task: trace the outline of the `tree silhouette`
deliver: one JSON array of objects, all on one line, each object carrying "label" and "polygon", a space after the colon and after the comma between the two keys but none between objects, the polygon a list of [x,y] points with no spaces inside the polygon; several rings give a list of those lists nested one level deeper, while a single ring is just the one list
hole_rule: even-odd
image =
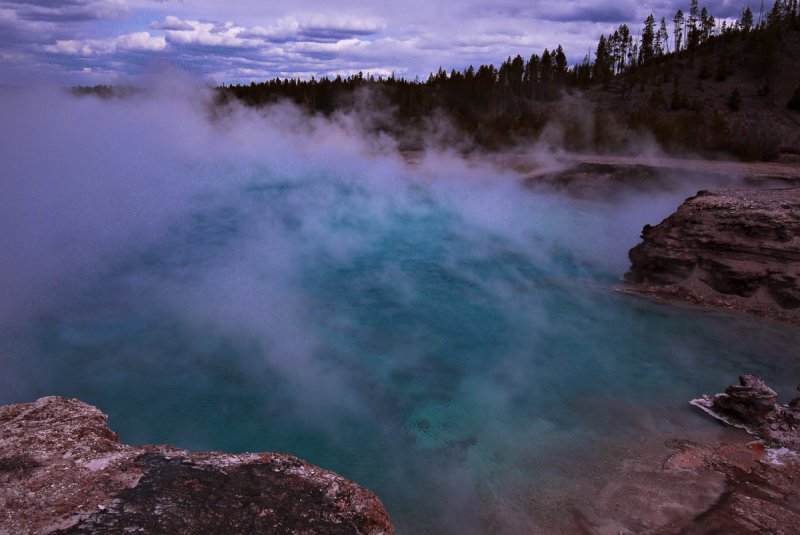
[{"label": "tree silhouette", "polygon": [[740,26],[742,30],[746,33],[752,29],[754,21],[753,18],[753,14],[749,6],[743,11],[740,21]]},{"label": "tree silhouette", "polygon": [[678,9],[675,15],[673,20],[674,24],[674,33],[675,53],[679,52],[682,48],[685,22],[684,14],[682,10]]},{"label": "tree silhouette", "polygon": [[638,60],[639,64],[645,64],[650,62],[655,55],[655,19],[651,13],[646,19],[644,23],[645,25],[641,37],[641,46],[639,49]]}]

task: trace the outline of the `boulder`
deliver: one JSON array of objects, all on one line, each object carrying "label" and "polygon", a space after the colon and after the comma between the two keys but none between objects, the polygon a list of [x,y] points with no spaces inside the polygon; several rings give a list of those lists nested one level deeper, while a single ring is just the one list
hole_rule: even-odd
[{"label": "boulder", "polygon": [[251,453],[191,452],[165,445],[133,447],[120,444],[118,436],[109,429],[106,416],[97,408],[74,399],[46,397],[33,402],[0,407],[0,533],[19,534],[159,533],[168,534],[212,533],[221,534],[257,533],[272,534],[336,534],[391,535],[394,529],[379,499],[373,493],[334,473],[312,465],[293,456],[279,453]]}]

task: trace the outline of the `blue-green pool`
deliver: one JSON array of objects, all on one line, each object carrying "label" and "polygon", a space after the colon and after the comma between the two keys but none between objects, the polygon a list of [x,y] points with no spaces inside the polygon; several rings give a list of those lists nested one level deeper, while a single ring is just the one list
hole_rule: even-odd
[{"label": "blue-green pool", "polygon": [[52,275],[30,283],[31,301],[0,332],[0,403],[27,401],[46,395],[74,396],[101,407],[124,443],[168,443],[192,449],[289,452],[361,483],[379,494],[401,534],[525,532],[556,524],[568,503],[582,506],[638,447],[672,438],[712,436],[718,429],[686,404],[692,397],[721,390],[743,372],[760,372],[787,396],[800,376],[797,329],[749,317],[654,303],[615,292],[642,225],[661,221],[693,188],[688,186],[668,194],[640,193],[614,203],[530,192],[502,173],[440,163],[408,168],[394,158],[368,158],[336,166],[334,157],[310,162],[291,154],[281,159],[250,156],[247,164],[196,157],[165,166],[136,167],[128,178],[146,173],[167,184],[174,176],[203,178],[175,203],[153,204],[160,217],[148,220],[147,232],[128,220],[109,243],[91,236],[115,225],[115,213],[65,234],[66,246],[88,249],[78,263],[53,261]]}]

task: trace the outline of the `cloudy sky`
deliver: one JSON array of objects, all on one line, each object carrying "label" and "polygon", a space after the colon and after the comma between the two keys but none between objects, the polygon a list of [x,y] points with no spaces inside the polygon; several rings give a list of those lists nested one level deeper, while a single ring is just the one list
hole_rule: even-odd
[{"label": "cloudy sky", "polygon": [[[88,84],[121,81],[127,76],[171,65],[217,83],[244,82],[274,77],[302,77],[355,73],[359,71],[415,78],[439,69],[498,62],[509,55],[537,53],[562,43],[571,62],[580,61],[595,44],[598,36],[626,22],[637,32],[648,13],[671,18],[678,7],[688,10],[688,0],[621,0],[611,3],[600,0],[557,1],[547,0],[452,0],[446,3],[427,0],[342,0],[0,0],[0,84],[47,82],[66,84]],[[748,0],[712,0],[706,3],[714,16],[737,17]]]}]

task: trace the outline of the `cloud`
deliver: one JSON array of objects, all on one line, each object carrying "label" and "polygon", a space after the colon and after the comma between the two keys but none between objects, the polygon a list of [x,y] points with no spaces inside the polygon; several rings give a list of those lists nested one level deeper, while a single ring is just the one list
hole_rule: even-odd
[{"label": "cloud", "polygon": [[22,44],[39,42],[41,36],[48,28],[48,24],[36,21],[20,20],[13,10],[0,7],[0,49],[5,48],[15,48]]},{"label": "cloud", "polygon": [[78,40],[59,40],[53,45],[47,45],[43,48],[49,53],[83,56],[90,56],[100,54],[112,54],[118,51],[147,51],[152,52],[164,50],[167,45],[165,38],[160,36],[153,36],[146,32],[137,32],[105,40],[96,39]]},{"label": "cloud", "polygon": [[173,17],[170,23],[178,29],[166,29],[166,39],[171,43],[182,45],[196,45],[208,47],[232,47],[236,48],[243,47],[256,47],[261,46],[261,40],[240,36],[246,29],[229,21],[225,22],[207,22],[195,20],[188,20],[182,21]]},{"label": "cloud", "polygon": [[0,4],[12,8],[19,19],[32,21],[65,22],[88,21],[119,18],[130,12],[124,0],[3,0]]},{"label": "cloud", "polygon": [[188,22],[171,15],[170,15],[165,18],[163,22],[154,21],[150,23],[150,28],[161,30],[184,31],[192,31],[195,27]]},{"label": "cloud", "polygon": [[299,35],[302,39],[315,40],[335,40],[351,38],[357,36],[368,36],[383,32],[387,27],[386,22],[382,19],[367,17],[315,14],[298,24]]},{"label": "cloud", "polygon": [[150,28],[168,31],[167,35],[170,40],[177,43],[196,44],[207,46],[243,46],[247,47],[258,46],[258,41],[267,41],[275,43],[282,43],[296,41],[320,41],[329,42],[349,39],[359,36],[371,36],[387,28],[384,20],[366,17],[315,14],[310,16],[294,17],[283,17],[266,27],[257,25],[249,28],[230,22],[221,22],[194,20],[183,20],[169,14],[162,22],[155,21],[150,24]]},{"label": "cloud", "polygon": [[[225,3],[209,0],[186,2],[159,2],[155,0],[0,0],[0,49],[5,57],[27,55],[44,74],[63,81],[63,72],[78,72],[84,67],[92,67],[95,73],[135,74],[142,68],[141,58],[129,52],[142,49],[178,66],[219,82],[246,82],[274,77],[316,77],[357,72],[393,72],[401,76],[423,78],[441,66],[450,69],[497,62],[518,54],[525,57],[562,44],[571,63],[580,62],[587,53],[592,54],[600,34],[608,34],[625,22],[636,35],[648,13],[671,20],[676,9],[688,10],[689,2],[666,0],[622,1],[612,5],[594,0],[555,2],[551,0],[500,0],[489,3],[484,0],[460,0],[444,4],[421,0],[409,0],[404,3],[355,0],[341,0],[334,9],[315,0],[276,0],[266,3],[247,0]],[[715,17],[738,18],[743,5],[734,0],[711,0],[705,3]],[[73,65],[69,57],[101,57],[113,59],[104,65]],[[16,75],[5,67],[0,77],[4,81]],[[113,26],[102,20],[116,18]]]}]

